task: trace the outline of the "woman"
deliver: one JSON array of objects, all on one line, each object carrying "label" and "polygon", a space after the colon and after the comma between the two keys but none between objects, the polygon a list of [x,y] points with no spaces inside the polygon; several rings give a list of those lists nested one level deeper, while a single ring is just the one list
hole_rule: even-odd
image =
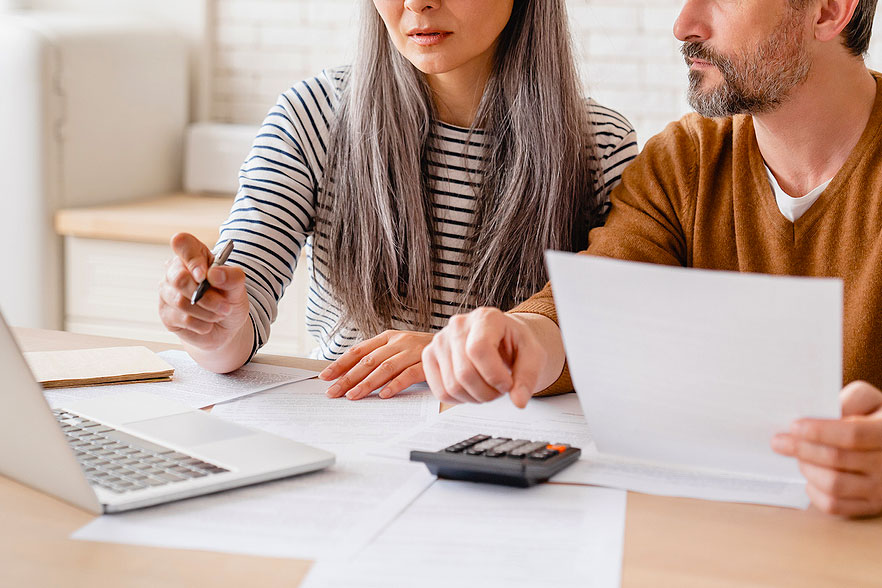
[{"label": "woman", "polygon": [[[586,246],[588,229],[602,222],[610,189],[618,182],[623,166],[637,154],[633,130],[620,115],[584,98],[571,51],[564,0],[366,0],[358,56],[351,69],[329,70],[284,92],[268,116],[242,169],[240,189],[217,246],[233,240],[236,248],[226,266],[207,269],[213,254],[190,234],[177,234],[171,242],[176,255],[160,288],[160,313],[165,326],[179,335],[193,358],[207,368],[222,373],[242,366],[266,340],[280,298],[303,251],[312,277],[307,304],[307,326],[319,343],[316,356],[336,360],[319,377],[338,381],[327,390],[330,397],[362,398],[378,388],[383,399],[425,379],[420,361],[422,350],[450,316],[483,305],[511,307],[541,288],[546,280],[542,252],[549,248],[578,251]],[[188,299],[207,272],[212,288],[194,307]]]}]

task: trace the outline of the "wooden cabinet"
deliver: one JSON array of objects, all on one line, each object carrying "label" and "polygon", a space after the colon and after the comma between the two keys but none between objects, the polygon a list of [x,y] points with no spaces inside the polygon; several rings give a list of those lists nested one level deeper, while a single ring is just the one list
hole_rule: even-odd
[{"label": "wooden cabinet", "polygon": [[[173,234],[180,231],[189,231],[211,246],[217,241],[219,225],[226,219],[233,198],[177,194],[149,200],[118,205],[60,210],[55,217],[56,230],[64,237],[64,328],[72,332],[168,342],[176,342],[178,337],[166,331],[158,316],[158,285],[165,271],[165,264],[172,255],[168,242]],[[308,284],[306,264],[302,262],[295,273],[294,281],[281,302],[278,317],[272,328],[271,338],[264,350],[272,354],[308,356],[316,344],[305,328],[305,301]]]}]

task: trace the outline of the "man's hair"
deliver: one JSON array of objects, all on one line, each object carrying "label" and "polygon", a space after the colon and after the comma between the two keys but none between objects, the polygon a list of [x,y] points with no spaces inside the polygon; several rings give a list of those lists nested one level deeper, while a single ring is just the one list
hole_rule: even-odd
[{"label": "man's hair", "polygon": [[877,0],[860,0],[856,8],[851,20],[843,32],[844,44],[852,54],[859,57],[864,55],[868,51],[869,47],[877,4]]},{"label": "man's hair", "polygon": [[[875,14],[878,0],[860,0],[849,23],[841,34],[843,44],[855,57],[861,57],[868,51],[870,42]],[[810,0],[791,0],[791,5],[797,8],[804,8]]]}]

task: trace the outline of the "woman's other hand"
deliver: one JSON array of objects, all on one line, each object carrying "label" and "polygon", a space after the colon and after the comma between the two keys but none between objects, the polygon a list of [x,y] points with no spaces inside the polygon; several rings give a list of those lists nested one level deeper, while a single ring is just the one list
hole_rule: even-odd
[{"label": "woman's other hand", "polygon": [[369,396],[374,390],[381,388],[379,396],[385,399],[392,397],[413,384],[425,381],[421,358],[423,349],[432,341],[433,335],[429,333],[388,330],[379,335],[355,345],[320,374],[319,378],[327,381],[338,379],[327,391],[329,398],[337,398],[345,396],[353,401]]}]

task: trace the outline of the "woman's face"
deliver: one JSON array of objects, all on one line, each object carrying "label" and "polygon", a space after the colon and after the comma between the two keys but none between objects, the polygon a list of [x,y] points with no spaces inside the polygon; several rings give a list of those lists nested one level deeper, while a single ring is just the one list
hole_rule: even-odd
[{"label": "woman's face", "polygon": [[511,17],[514,0],[373,0],[375,7],[382,18],[393,42],[399,51],[418,69],[429,76],[449,73],[464,67],[480,65],[482,69],[489,68],[494,54],[496,42]]}]

